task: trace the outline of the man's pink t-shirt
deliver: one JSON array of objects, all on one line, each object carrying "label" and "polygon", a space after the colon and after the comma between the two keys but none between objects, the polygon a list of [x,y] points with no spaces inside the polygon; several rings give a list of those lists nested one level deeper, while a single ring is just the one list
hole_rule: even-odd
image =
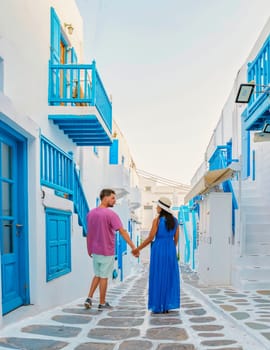
[{"label": "man's pink t-shirt", "polygon": [[119,217],[115,212],[108,208],[97,207],[91,210],[87,215],[87,248],[89,254],[96,254],[100,255],[111,256],[115,254],[115,232],[123,226],[121,221]]}]

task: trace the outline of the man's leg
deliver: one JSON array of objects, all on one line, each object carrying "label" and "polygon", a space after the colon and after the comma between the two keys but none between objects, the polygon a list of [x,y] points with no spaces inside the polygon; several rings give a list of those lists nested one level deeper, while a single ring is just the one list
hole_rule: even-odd
[{"label": "man's leg", "polygon": [[108,278],[100,278],[99,284],[100,298],[100,304],[104,305],[106,300],[106,295],[108,280]]},{"label": "man's leg", "polygon": [[100,277],[94,276],[94,279],[93,277],[92,281],[89,291],[88,296],[89,298],[93,298],[94,293],[98,286],[100,282]]}]

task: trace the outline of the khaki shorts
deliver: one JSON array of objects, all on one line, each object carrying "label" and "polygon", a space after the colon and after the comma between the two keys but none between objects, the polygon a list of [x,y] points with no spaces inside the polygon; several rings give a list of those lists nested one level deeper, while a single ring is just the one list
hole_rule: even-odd
[{"label": "khaki shorts", "polygon": [[112,273],[114,265],[114,256],[108,256],[93,254],[93,265],[95,276],[103,278],[110,278],[112,275]]}]

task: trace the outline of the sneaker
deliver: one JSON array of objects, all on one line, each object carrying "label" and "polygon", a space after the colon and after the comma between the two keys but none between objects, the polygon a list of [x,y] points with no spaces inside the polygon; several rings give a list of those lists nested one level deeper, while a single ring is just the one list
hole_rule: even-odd
[{"label": "sneaker", "polygon": [[106,304],[99,304],[98,309],[98,310],[102,311],[103,310],[113,309],[113,307],[107,302],[104,303]]},{"label": "sneaker", "polygon": [[90,309],[92,306],[92,302],[91,298],[87,298],[84,303],[84,305],[86,309]]}]

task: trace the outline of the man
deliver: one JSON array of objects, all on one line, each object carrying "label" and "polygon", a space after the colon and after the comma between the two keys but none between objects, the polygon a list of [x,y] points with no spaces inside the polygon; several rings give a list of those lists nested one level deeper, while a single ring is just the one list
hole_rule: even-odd
[{"label": "man", "polygon": [[106,294],[108,282],[108,278],[112,275],[114,265],[115,245],[115,232],[118,231],[129,245],[132,250],[136,248],[129,236],[128,232],[124,229],[121,221],[118,215],[109,208],[112,208],[116,202],[116,193],[111,189],[103,189],[100,193],[100,198],[101,202],[99,207],[92,209],[87,215],[87,247],[89,256],[93,257],[94,276],[91,283],[89,293],[84,305],[87,309],[92,307],[92,300],[94,293],[99,285],[99,304],[98,309],[100,310],[113,308],[106,300]]}]

